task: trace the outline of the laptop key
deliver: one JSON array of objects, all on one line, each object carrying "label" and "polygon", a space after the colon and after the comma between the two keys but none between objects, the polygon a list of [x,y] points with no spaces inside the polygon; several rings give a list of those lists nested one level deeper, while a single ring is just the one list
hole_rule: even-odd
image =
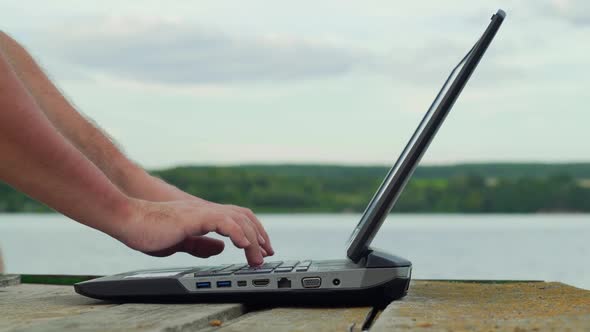
[{"label": "laptop key", "polygon": [[210,267],[207,267],[199,270],[194,273],[195,278],[196,277],[213,275],[217,272],[224,269],[227,266],[214,266]]},{"label": "laptop key", "polygon": [[309,260],[305,260],[307,261],[301,261],[301,262],[298,266],[298,267],[301,266],[309,266],[311,265],[311,261]]},{"label": "laptop key", "polygon": [[243,269],[236,272],[235,273],[236,275],[253,274],[257,274],[268,273],[272,272],[272,269],[249,269],[245,270]]},{"label": "laptop key", "polygon": [[223,276],[230,275],[234,273],[233,271],[216,271],[203,275],[198,275],[201,276]]},{"label": "laptop key", "polygon": [[291,272],[293,269],[293,267],[283,267],[281,266],[277,268],[272,271],[276,273],[280,273]]},{"label": "laptop key", "polygon": [[247,266],[246,264],[232,264],[234,265],[230,265],[218,271],[236,271]]},{"label": "laptop key", "polygon": [[308,271],[309,267],[310,266],[299,266],[296,268],[296,272],[303,272]]},{"label": "laptop key", "polygon": [[284,262],[278,261],[280,262],[267,262],[261,265],[260,268],[273,269],[281,265]]},{"label": "laptop key", "polygon": [[195,268],[195,272],[212,271],[216,270],[220,268],[219,266],[204,266],[206,267],[201,267]]},{"label": "laptop key", "polygon": [[292,268],[296,266],[296,265],[300,262],[295,260],[293,261],[286,261],[282,263],[279,267],[280,268],[284,268],[288,267]]}]

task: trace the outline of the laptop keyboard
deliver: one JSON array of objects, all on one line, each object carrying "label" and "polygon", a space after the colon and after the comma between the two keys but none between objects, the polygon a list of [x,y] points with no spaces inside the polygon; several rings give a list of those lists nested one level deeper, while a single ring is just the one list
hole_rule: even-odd
[{"label": "laptop keyboard", "polygon": [[290,261],[268,262],[259,266],[253,267],[246,264],[237,264],[217,266],[205,267],[193,273],[195,277],[214,276],[242,275],[274,273],[282,273],[295,271],[296,272],[307,272],[312,262],[308,260],[305,261]]}]

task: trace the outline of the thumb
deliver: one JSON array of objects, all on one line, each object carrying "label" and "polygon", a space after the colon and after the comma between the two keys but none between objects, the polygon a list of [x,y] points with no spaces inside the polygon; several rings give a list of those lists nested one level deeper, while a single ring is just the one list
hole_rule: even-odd
[{"label": "thumb", "polygon": [[185,239],[183,243],[181,251],[185,252],[197,257],[205,258],[216,255],[220,254],[224,249],[225,245],[223,241],[218,239],[214,239],[209,237],[203,236],[192,236]]}]

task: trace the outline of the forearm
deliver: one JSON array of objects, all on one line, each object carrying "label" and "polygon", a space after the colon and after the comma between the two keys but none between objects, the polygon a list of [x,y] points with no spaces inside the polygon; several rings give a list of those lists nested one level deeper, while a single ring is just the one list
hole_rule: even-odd
[{"label": "forearm", "polygon": [[13,39],[0,31],[0,50],[5,56],[15,72],[41,109],[57,129],[89,159],[114,183],[126,192],[134,184],[128,183],[130,178],[140,177],[147,177],[145,171],[128,159],[112,141],[109,137],[90,121],[89,121],[74,108],[47,76],[41,68],[27,51]]},{"label": "forearm", "polygon": [[4,57],[0,53],[0,159],[0,180],[5,182],[77,221],[115,236],[121,225],[116,225],[130,218],[133,211],[133,202],[125,195],[90,161],[62,136],[50,122],[29,94]]},{"label": "forearm", "polygon": [[137,198],[154,201],[167,201],[181,199],[194,199],[206,203],[206,201],[187,194],[173,186],[151,176],[142,168],[127,158],[105,133],[79,113],[68,101],[27,51],[18,42],[0,31],[0,54],[4,54],[12,68],[39,106],[56,128],[90,160],[117,186],[127,195]]}]

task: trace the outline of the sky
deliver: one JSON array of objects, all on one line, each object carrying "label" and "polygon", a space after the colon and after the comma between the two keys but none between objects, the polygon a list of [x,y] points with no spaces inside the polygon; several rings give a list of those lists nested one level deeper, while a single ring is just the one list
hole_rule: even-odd
[{"label": "sky", "polygon": [[507,12],[507,18],[425,156],[423,164],[505,161],[565,162],[589,161],[590,121],[590,1],[576,0],[484,1],[359,1],[337,0],[259,1],[198,1],[178,0],[156,1],[59,1],[1,0],[0,5],[0,29],[15,37],[30,51],[77,109],[102,126],[133,160],[150,169],[192,164],[305,163],[392,165],[447,76],[483,32],[492,14],[500,7]]}]

